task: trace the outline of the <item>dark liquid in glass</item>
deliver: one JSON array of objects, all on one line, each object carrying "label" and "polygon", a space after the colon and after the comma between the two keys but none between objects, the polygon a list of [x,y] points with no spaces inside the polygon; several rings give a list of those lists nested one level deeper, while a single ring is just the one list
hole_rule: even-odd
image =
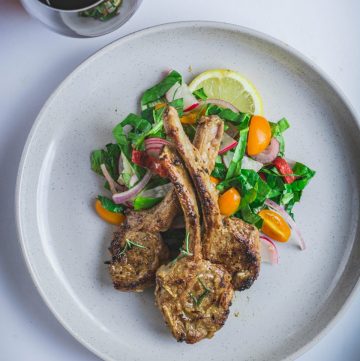
[{"label": "dark liquid in glass", "polygon": [[99,2],[99,0],[38,0],[41,2],[47,5],[57,9],[64,10],[76,10],[85,8],[90,6]]}]

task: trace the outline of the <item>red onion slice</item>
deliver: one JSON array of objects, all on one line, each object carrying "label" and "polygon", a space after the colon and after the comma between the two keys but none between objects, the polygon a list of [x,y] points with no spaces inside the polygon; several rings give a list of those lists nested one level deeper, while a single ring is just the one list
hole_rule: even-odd
[{"label": "red onion slice", "polygon": [[171,146],[172,144],[172,143],[165,139],[161,138],[148,138],[144,140],[145,145],[156,144],[166,145]]},{"label": "red onion slice", "polygon": [[300,248],[301,250],[305,250],[306,249],[306,245],[301,233],[298,227],[294,221],[291,217],[285,210],[284,208],[276,203],[269,199],[265,200],[265,205],[277,212],[284,218],[294,232]]},{"label": "red onion slice", "polygon": [[146,151],[151,157],[158,158],[162,150],[165,145],[171,145],[173,144],[164,139],[160,138],[150,138],[145,140],[145,145]]},{"label": "red onion slice", "polygon": [[100,167],[104,176],[108,183],[111,191],[113,194],[117,192],[116,182],[114,180],[111,176],[106,167],[105,164],[101,164]]},{"label": "red onion slice", "polygon": [[226,101],[219,99],[208,99],[206,100],[201,102],[200,105],[207,104],[213,104],[221,107],[224,108],[232,110],[232,111],[237,113],[240,111],[234,105]]},{"label": "red onion slice", "polygon": [[268,147],[262,152],[254,156],[252,156],[253,159],[264,164],[270,163],[276,158],[278,154],[280,149],[280,145],[278,141],[275,137],[273,137]]},{"label": "red onion slice", "polygon": [[262,234],[260,236],[260,248],[261,258],[262,262],[267,262],[273,264],[278,264],[279,262],[279,256],[277,248],[274,242],[268,237]]},{"label": "red onion slice", "polygon": [[238,142],[231,137],[226,133],[224,133],[223,136],[220,146],[220,149],[218,153],[220,155],[236,147],[238,143]]},{"label": "red onion slice", "polygon": [[128,201],[135,197],[138,193],[140,193],[147,184],[151,178],[152,174],[150,170],[147,170],[146,174],[144,176],[139,183],[138,183],[132,188],[121,193],[117,193],[113,194],[112,198],[115,203],[118,204],[124,204]]}]

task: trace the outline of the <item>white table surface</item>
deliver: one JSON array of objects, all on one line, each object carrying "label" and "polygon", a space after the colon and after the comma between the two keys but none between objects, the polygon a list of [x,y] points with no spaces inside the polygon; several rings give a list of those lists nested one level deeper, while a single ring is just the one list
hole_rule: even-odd
[{"label": "white table surface", "polygon": [[[35,118],[45,101],[66,75],[91,54],[110,42],[131,32],[160,23],[184,20],[213,20],[234,23],[260,30],[282,40],[301,51],[321,67],[341,88],[360,114],[360,0],[304,0],[300,1],[284,0],[180,0],[145,0],[140,9],[124,27],[109,35],[93,39],[71,39],[52,33],[27,15],[16,0],[0,0],[0,210],[0,360],[53,361],[74,360],[81,361],[99,360],[95,356],[76,341],[56,320],[47,308],[38,294],[28,274],[18,245],[14,217],[14,193],[17,169],[24,143]],[[335,326],[318,344],[298,360],[305,361],[325,360],[330,361],[360,361],[360,293],[358,292]]]}]

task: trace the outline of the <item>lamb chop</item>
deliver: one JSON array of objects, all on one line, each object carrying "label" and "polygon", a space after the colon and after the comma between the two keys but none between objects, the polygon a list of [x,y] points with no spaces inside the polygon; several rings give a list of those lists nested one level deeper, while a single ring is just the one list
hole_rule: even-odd
[{"label": "lamb chop", "polygon": [[161,266],[156,273],[156,303],[173,335],[179,341],[184,341],[191,344],[206,338],[210,338],[222,327],[228,316],[233,294],[230,275],[223,266],[212,263],[202,258],[201,249],[200,218],[194,190],[189,177],[182,163],[174,152],[166,146],[160,158],[168,170],[170,180],[173,184],[182,209],[184,214],[187,236],[181,253],[178,258],[166,265]]},{"label": "lamb chop", "polygon": [[[181,213],[181,209],[174,189],[171,189],[159,204],[147,210],[139,211],[130,210],[127,214],[127,225],[133,230],[144,231],[163,232],[169,229],[175,217]],[[200,154],[204,157],[204,161],[210,172],[213,170],[218,152],[222,136],[219,131],[219,123],[214,122],[210,122],[203,125],[201,131],[196,132],[193,144],[198,149]]]},{"label": "lamb chop", "polygon": [[[159,266],[167,261],[169,257],[169,252],[168,248],[162,239],[159,233],[169,229],[175,217],[180,211],[180,207],[174,188],[167,194],[161,203],[150,209],[142,211],[130,211],[127,215],[126,221],[115,234],[110,249],[112,256],[112,260],[109,268],[115,289],[126,291],[134,291],[141,292],[146,288],[152,286],[155,282],[155,273]],[[198,148],[200,153],[206,155],[207,165],[209,169],[213,169],[222,136],[217,137],[218,131],[218,124],[212,123],[209,127],[202,129],[202,132],[197,132],[194,141],[194,145]]]},{"label": "lamb chop", "polygon": [[[218,196],[216,191],[210,180],[209,176],[210,172],[198,151],[191,143],[185,133],[179,119],[177,112],[174,108],[170,107],[166,111],[164,119],[164,125],[167,135],[172,139],[190,174],[193,180],[202,208],[204,226],[203,247],[204,257],[214,263],[221,264],[225,267],[232,276],[232,281],[233,285],[236,290],[243,290],[249,288],[257,278],[260,267],[259,236],[257,228],[237,218],[227,217],[221,216],[218,204]],[[221,119],[217,117],[207,118],[202,117],[198,129],[199,134],[205,128],[210,126],[209,123],[223,123]]]}]

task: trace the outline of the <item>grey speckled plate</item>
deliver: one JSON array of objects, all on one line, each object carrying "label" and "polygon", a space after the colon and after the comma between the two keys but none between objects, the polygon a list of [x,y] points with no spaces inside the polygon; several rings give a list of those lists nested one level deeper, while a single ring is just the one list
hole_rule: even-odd
[{"label": "grey speckled plate", "polygon": [[[297,52],[280,42],[248,29],[219,23],[189,22],[163,25],[132,34],[106,47],[87,60],[66,79],[48,101],[38,117],[26,144],[19,172],[16,203],[19,235],[26,260],[35,283],[47,304],[63,325],[83,344],[105,360],[189,361],[200,360],[248,360],[265,361],[294,359],[316,341],[338,314],[350,296],[359,279],[360,248],[358,226],[359,204],[359,130],[354,113],[339,92],[323,73]],[[137,111],[138,98],[142,91],[159,80],[164,69],[177,68],[189,80],[194,76],[187,70],[191,64],[194,74],[213,68],[228,68],[240,71],[255,83],[263,97],[266,117],[276,120],[283,116],[291,120],[292,127],[286,134],[288,157],[302,161],[317,170],[317,175],[306,190],[301,204],[296,207],[296,216],[308,245],[306,252],[299,251],[294,242],[279,245],[281,262],[277,267],[263,265],[259,279],[250,290],[237,294],[227,323],[214,338],[192,346],[176,343],[170,336],[155,306],[152,291],[141,294],[118,293],[113,289],[103,262],[108,258],[107,249],[111,233],[111,228],[99,220],[93,210],[94,197],[101,191],[99,179],[89,170],[89,155],[92,149],[101,147],[112,140],[111,131],[114,125],[130,111]]]}]

